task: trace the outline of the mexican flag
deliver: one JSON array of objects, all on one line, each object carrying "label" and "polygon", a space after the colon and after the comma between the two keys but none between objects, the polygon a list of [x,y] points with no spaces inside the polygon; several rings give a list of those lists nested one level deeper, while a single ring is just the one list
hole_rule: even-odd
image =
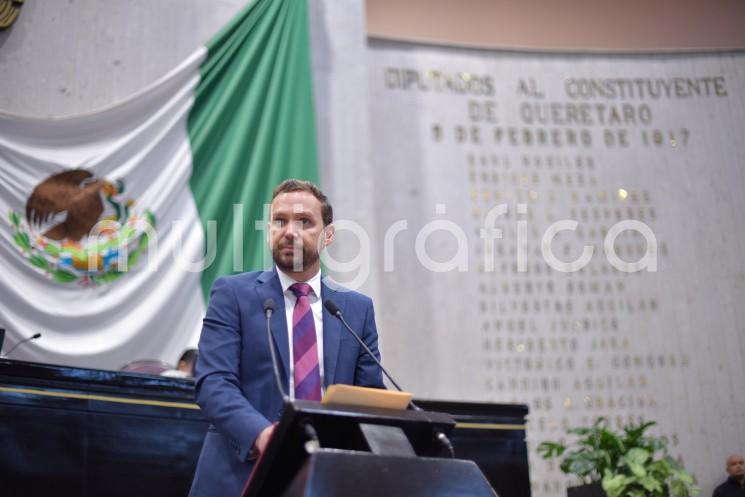
[{"label": "mexican flag", "polygon": [[288,176],[318,181],[306,0],[254,0],[207,45],[200,48],[164,77],[121,104],[98,112],[63,119],[35,119],[0,114],[0,265],[0,328],[7,329],[4,351],[27,336],[43,334],[14,352],[12,358],[51,363],[115,369],[135,360],[152,359],[174,364],[185,348],[196,345],[211,285],[219,275],[270,267],[265,242],[266,207],[273,187]]}]

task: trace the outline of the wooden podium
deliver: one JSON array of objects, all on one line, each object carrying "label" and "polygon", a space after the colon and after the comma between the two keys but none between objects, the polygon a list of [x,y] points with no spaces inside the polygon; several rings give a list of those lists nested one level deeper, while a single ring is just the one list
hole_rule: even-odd
[{"label": "wooden podium", "polygon": [[385,497],[444,497],[448,496],[471,497],[492,497],[496,495],[475,462],[454,459],[439,434],[450,435],[456,422],[447,414],[424,411],[383,409],[377,408],[327,404],[305,401],[295,401],[287,404],[267,448],[256,464],[243,492],[244,497]]}]

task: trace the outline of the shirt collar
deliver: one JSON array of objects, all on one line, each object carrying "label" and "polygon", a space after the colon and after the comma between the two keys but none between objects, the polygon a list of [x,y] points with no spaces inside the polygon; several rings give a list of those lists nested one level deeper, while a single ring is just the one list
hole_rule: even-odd
[{"label": "shirt collar", "polygon": [[[315,275],[305,282],[310,285],[316,298],[320,298],[321,292],[321,273],[320,269]],[[278,268],[276,268],[277,272],[281,285],[283,294],[287,292],[289,287],[293,284],[298,282]]]},{"label": "shirt collar", "polygon": [[734,476],[729,476],[728,479],[729,482],[738,486],[738,487],[742,487],[743,486],[739,480]]}]

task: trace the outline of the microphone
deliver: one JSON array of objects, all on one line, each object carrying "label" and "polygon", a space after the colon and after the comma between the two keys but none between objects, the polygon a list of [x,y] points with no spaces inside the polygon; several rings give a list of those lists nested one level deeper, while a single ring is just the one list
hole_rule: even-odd
[{"label": "microphone", "polygon": [[283,388],[279,368],[277,356],[271,332],[271,324],[270,320],[272,315],[275,310],[275,303],[273,299],[269,298],[264,301],[263,306],[266,322],[267,338],[271,356],[274,375],[277,387],[284,403],[288,403],[289,399]]},{"label": "microphone", "polygon": [[37,333],[32,336],[24,339],[15,344],[3,357],[8,358],[17,348],[23,344],[28,342],[39,338],[42,336],[41,333]]},{"label": "microphone", "polygon": [[[403,391],[400,387],[383,366],[360,337],[350,326],[345,320],[341,311],[334,301],[327,299],[324,303],[325,308],[333,315],[339,319],[348,331],[364,349],[368,355],[372,358],[382,371],[395,387],[399,391]],[[436,431],[436,438],[448,452],[453,459],[455,456],[454,447],[446,435],[440,431]],[[415,411],[424,411],[421,407],[417,406],[412,400],[410,404]]]}]

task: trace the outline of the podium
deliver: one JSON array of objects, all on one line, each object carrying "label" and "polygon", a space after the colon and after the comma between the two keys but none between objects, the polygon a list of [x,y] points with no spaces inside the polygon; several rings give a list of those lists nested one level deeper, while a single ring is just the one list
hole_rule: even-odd
[{"label": "podium", "polygon": [[481,471],[474,462],[454,459],[441,435],[450,435],[456,423],[448,414],[423,411],[386,409],[332,405],[297,400],[287,404],[270,441],[255,467],[242,493],[244,497],[405,497],[492,497],[496,495]]}]

